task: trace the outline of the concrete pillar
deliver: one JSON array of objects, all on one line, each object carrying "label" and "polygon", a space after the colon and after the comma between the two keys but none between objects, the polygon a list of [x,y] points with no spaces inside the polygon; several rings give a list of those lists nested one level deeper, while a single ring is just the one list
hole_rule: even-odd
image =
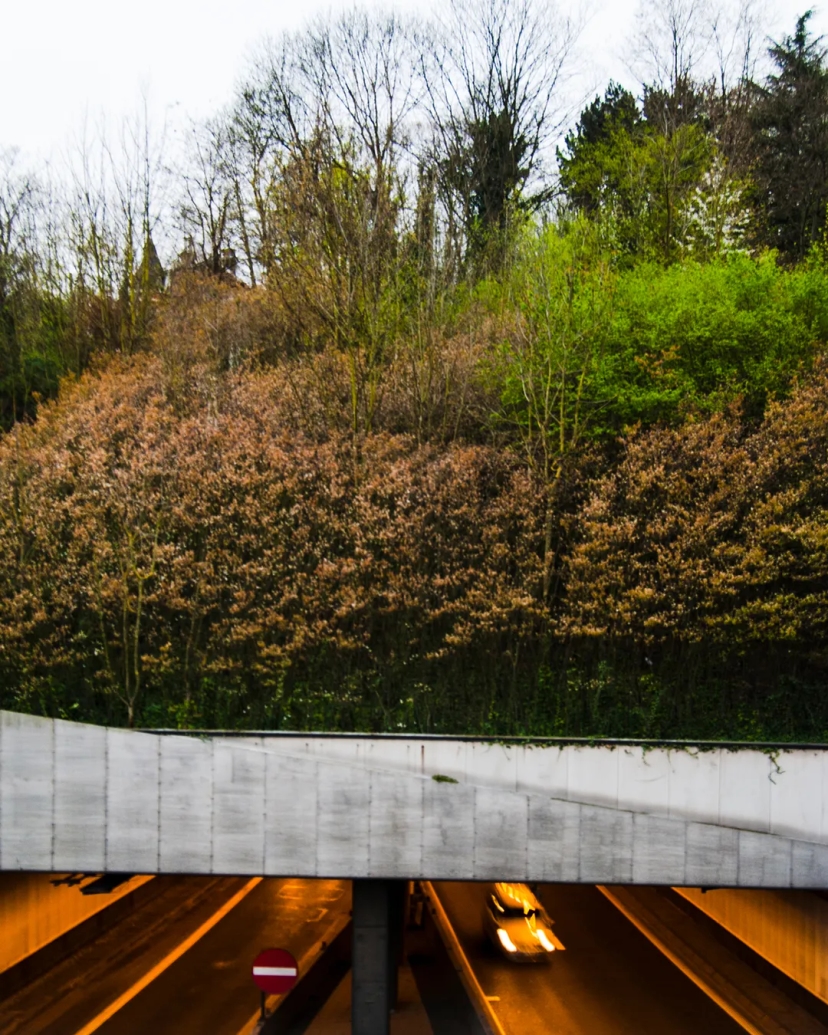
[{"label": "concrete pillar", "polygon": [[390,1013],[396,1004],[397,971],[401,949],[406,881],[360,879],[353,881],[352,1020],[352,1035],[390,1035]]},{"label": "concrete pillar", "polygon": [[405,930],[407,922],[409,887],[409,881],[393,880],[387,882],[389,886],[388,894],[389,898],[389,1004],[392,1011],[397,1009],[399,989],[399,968],[404,962],[404,952]]}]

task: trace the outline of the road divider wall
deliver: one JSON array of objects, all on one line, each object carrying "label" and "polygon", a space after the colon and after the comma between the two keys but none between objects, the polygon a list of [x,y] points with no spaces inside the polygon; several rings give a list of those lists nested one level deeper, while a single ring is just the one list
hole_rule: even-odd
[{"label": "road divider wall", "polygon": [[125,915],[152,893],[152,876],[135,876],[107,894],[82,895],[77,885],[52,884],[67,874],[3,872],[0,877],[0,998],[5,997],[35,978]]},{"label": "road divider wall", "polygon": [[828,1004],[828,899],[810,892],[792,891],[748,891],[724,889],[677,888],[675,891],[791,979],[824,1002]]}]

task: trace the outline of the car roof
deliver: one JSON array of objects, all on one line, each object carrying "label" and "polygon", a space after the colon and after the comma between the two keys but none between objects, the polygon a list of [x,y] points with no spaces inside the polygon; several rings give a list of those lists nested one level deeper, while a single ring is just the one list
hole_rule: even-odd
[{"label": "car roof", "polygon": [[541,906],[533,892],[526,884],[498,882],[494,886],[496,895],[505,907],[513,909],[521,909],[525,912],[529,909],[540,910]]}]

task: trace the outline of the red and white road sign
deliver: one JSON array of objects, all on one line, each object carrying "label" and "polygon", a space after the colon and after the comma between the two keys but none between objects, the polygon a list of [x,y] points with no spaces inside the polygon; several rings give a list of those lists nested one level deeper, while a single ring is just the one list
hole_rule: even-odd
[{"label": "red and white road sign", "polygon": [[262,992],[272,994],[284,994],[292,988],[298,979],[298,965],[293,955],[287,950],[275,948],[262,951],[253,962],[252,972],[253,980]]}]

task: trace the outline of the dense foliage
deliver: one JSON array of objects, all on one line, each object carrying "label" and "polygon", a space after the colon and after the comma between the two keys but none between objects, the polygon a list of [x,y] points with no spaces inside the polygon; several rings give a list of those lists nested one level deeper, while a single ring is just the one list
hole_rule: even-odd
[{"label": "dense foliage", "polygon": [[[771,46],[769,74],[699,79],[679,37],[638,98],[615,83],[585,109],[559,152],[557,176],[545,164],[554,128],[555,83],[565,67],[571,26],[528,1],[455,2],[449,24],[430,29],[356,12],[272,44],[253,64],[231,110],[193,129],[191,155],[179,176],[180,202],[166,224],[155,210],[149,151],[62,199],[6,157],[0,179],[0,644],[0,706],[120,724],[813,740],[828,738],[828,358],[828,252],[824,237],[828,174],[825,54],[801,17],[793,36]],[[164,271],[154,241],[164,234],[185,244],[170,271]]]}]

